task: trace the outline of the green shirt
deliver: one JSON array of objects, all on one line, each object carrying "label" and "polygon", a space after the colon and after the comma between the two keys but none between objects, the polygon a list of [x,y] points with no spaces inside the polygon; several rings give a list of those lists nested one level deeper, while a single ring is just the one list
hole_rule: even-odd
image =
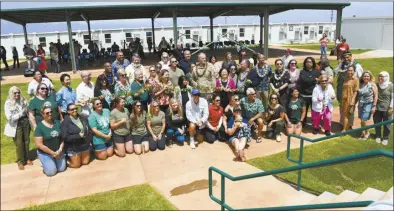
[{"label": "green shirt", "polygon": [[[88,119],[90,127],[93,128],[95,128],[102,133],[106,135],[108,135],[110,132],[110,126],[109,122],[110,116],[110,111],[107,109],[103,109],[102,112],[102,114],[98,114],[96,111],[92,111]],[[107,142],[104,138],[94,135],[93,138],[93,144],[96,145],[104,144]]]},{"label": "green shirt", "polygon": [[[61,130],[60,129],[60,121],[58,120],[54,120],[54,124],[52,129],[46,126],[41,122],[38,122],[34,134],[35,137],[43,137],[43,144],[47,147],[53,151],[57,151],[59,149],[60,145]],[[41,151],[39,152],[46,153],[40,149],[37,150]]]},{"label": "green shirt", "polygon": [[[138,115],[137,120],[135,124],[132,123],[131,126],[132,130],[131,135],[137,135],[142,136],[147,134],[146,123],[146,112],[144,112],[139,116]],[[130,116],[131,121],[133,121],[134,114],[131,114],[131,118]]]},{"label": "green shirt", "polygon": [[123,124],[113,131],[118,135],[125,136],[130,134],[130,126],[129,115],[129,111],[125,108],[121,111],[115,108],[115,109],[112,110],[110,114],[110,121],[113,120],[114,120],[116,124],[117,122],[121,121],[121,119],[125,118],[127,119],[126,123]]},{"label": "green shirt", "polygon": [[261,100],[256,98],[254,102],[253,103],[249,101],[250,100],[246,97],[245,97],[241,99],[242,110],[244,115],[242,116],[248,120],[250,119],[259,113],[263,113],[265,111],[262,103]]},{"label": "green shirt", "polygon": [[298,99],[294,102],[290,100],[288,105],[287,108],[287,112],[288,118],[292,124],[297,124],[301,119],[302,111],[302,107],[305,107],[305,105],[304,101],[300,98],[301,99]]},{"label": "green shirt", "polygon": [[37,124],[43,120],[43,118],[41,114],[41,109],[44,104],[49,106],[52,110],[52,118],[55,120],[59,120],[58,109],[58,105],[56,101],[55,95],[51,93],[45,100],[42,100],[37,97],[34,97],[30,102],[28,108],[28,110],[30,110],[34,112],[34,115],[36,123]]},{"label": "green shirt", "polygon": [[159,135],[162,129],[163,123],[162,121],[165,119],[165,115],[164,112],[160,111],[159,110],[159,114],[156,116],[152,115],[148,115],[146,120],[151,122],[151,126],[152,130],[155,135]]},{"label": "green shirt", "polygon": [[378,99],[376,107],[376,110],[380,111],[384,111],[386,112],[390,106],[391,102],[393,101],[392,97],[393,93],[393,85],[392,82],[389,86],[384,89],[381,89],[377,83],[378,91]]},{"label": "green shirt", "polygon": [[183,71],[181,69],[177,68],[176,69],[174,72],[172,69],[167,70],[169,71],[169,77],[173,85],[173,86],[177,86],[178,84],[178,80],[180,76],[184,76],[185,75]]},{"label": "green shirt", "polygon": [[80,118],[77,117],[76,119],[70,116],[71,121],[83,132],[84,130],[83,124],[82,123],[80,119]]}]

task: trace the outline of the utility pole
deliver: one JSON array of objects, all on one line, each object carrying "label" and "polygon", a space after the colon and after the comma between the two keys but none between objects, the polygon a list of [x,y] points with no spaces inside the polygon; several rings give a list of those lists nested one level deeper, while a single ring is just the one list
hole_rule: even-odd
[{"label": "utility pole", "polygon": [[331,10],[331,22],[333,22],[333,10]]}]

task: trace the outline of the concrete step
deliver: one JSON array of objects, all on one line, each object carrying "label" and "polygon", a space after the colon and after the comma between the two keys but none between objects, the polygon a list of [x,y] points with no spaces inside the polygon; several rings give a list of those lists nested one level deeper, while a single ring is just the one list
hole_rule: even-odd
[{"label": "concrete step", "polygon": [[307,204],[316,197],[315,195],[311,194],[301,190],[302,191],[298,191],[292,196],[294,197],[288,198],[290,199],[286,201],[286,206],[297,205],[302,205]]},{"label": "concrete step", "polygon": [[359,194],[349,190],[345,190],[331,201],[333,203],[344,202],[348,202],[353,201],[359,197],[361,195]]},{"label": "concrete step", "polygon": [[337,197],[337,195],[327,191],[325,191],[325,192],[316,197],[311,201],[310,200],[309,204],[319,204],[328,203],[332,201],[333,199]]},{"label": "concrete step", "polygon": [[394,198],[393,197],[393,190],[394,192],[393,187],[391,187],[380,200],[386,200]]},{"label": "concrete step", "polygon": [[377,201],[385,195],[385,192],[372,188],[367,188],[358,198],[353,201],[364,201],[368,200]]}]

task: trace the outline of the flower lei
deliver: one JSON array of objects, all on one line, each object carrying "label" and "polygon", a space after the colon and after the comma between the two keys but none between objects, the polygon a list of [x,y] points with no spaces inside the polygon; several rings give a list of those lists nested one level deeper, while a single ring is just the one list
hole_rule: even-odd
[{"label": "flower lei", "polygon": [[151,88],[151,86],[147,86],[142,87],[143,85],[142,84],[137,81],[139,80],[135,80],[136,83],[141,87],[138,91],[133,94],[136,94],[141,95],[145,93],[143,92],[150,92]]},{"label": "flower lei", "polygon": [[199,63],[197,63],[196,66],[196,74],[199,78],[200,77],[204,76],[208,67],[208,64],[205,64],[205,70],[204,68],[202,75],[201,73],[200,75],[198,70],[199,70],[198,66],[199,68]]},{"label": "flower lei", "polygon": [[264,78],[268,73],[268,66],[267,65],[263,65],[263,68],[262,69],[264,73],[262,74],[260,73],[258,65],[256,65],[256,71],[258,75],[260,78]]}]

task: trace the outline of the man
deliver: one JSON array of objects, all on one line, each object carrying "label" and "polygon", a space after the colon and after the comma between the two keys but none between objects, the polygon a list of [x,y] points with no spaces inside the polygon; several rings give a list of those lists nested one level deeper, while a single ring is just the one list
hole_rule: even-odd
[{"label": "man", "polygon": [[256,93],[254,89],[249,87],[246,91],[247,97],[242,98],[240,102],[243,112],[243,117],[248,120],[249,125],[253,126],[251,125],[257,124],[258,128],[257,129],[257,138],[256,142],[259,143],[262,141],[263,120],[263,113],[265,112],[264,107],[262,103],[259,99],[256,98]]},{"label": "man", "polygon": [[132,61],[133,63],[127,66],[125,70],[127,76],[130,84],[132,84],[134,80],[134,74],[136,70],[139,70],[143,72],[144,80],[146,80],[149,76],[149,72],[146,72],[146,71],[143,65],[140,63],[141,59],[139,55],[138,54],[134,54],[132,57]]},{"label": "man", "polygon": [[293,59],[295,58],[290,54],[291,52],[289,48],[287,48],[284,56],[282,57],[283,67],[288,67],[288,63]]},{"label": "man", "polygon": [[185,75],[183,71],[177,67],[178,62],[175,57],[171,57],[170,60],[170,65],[169,76],[172,83],[174,87],[178,85],[178,80],[180,76],[184,76]]},{"label": "man", "polygon": [[235,81],[238,94],[241,98],[246,96],[245,95],[246,89],[250,87],[257,86],[257,83],[253,84],[251,80],[248,77],[248,76],[250,72],[249,66],[250,68],[250,63],[248,59],[245,59],[241,61],[240,66],[240,72],[238,76],[237,81]]},{"label": "man", "polygon": [[190,75],[191,77],[190,71],[191,65],[195,63],[191,61],[191,54],[190,50],[184,50],[183,54],[183,58],[179,61],[180,68],[182,69],[184,73],[188,78],[190,81]]},{"label": "man", "polygon": [[118,51],[116,54],[116,59],[112,64],[112,71],[114,75],[116,80],[118,80],[117,71],[120,69],[126,69],[126,67],[130,65],[130,61],[129,60],[124,58],[124,55],[122,51]]},{"label": "man", "polygon": [[198,61],[199,61],[195,67],[194,68],[192,74],[192,82],[194,83],[194,87],[196,87],[200,90],[202,98],[207,98],[209,94],[213,93],[216,85],[216,81],[214,75],[214,66],[210,63],[206,61],[206,57],[205,53],[200,53],[198,56]]},{"label": "man", "polygon": [[111,47],[111,51],[114,52],[118,52],[119,51],[119,47],[116,43],[115,41]]},{"label": "man", "polygon": [[[77,103],[77,104],[81,105],[81,111],[80,115],[87,117],[91,114],[92,105],[90,101],[94,96],[94,85],[92,81],[91,83],[91,74],[87,71],[81,71],[81,77],[82,81],[78,86],[76,89]],[[110,63],[105,63],[109,66],[110,68]]]},{"label": "man", "polygon": [[170,44],[166,41],[165,37],[162,37],[162,39],[160,43],[159,44],[159,48],[158,46],[159,50],[159,59],[160,59],[163,52],[167,52],[167,54],[170,48]]},{"label": "man", "polygon": [[200,93],[198,89],[193,89],[191,93],[192,95],[192,99],[187,102],[186,105],[186,117],[189,123],[190,148],[195,149],[195,137],[197,130],[202,130],[206,128],[208,120],[209,114],[208,103],[204,98],[200,98]]},{"label": "man", "polygon": [[24,51],[24,55],[26,56],[28,65],[28,69],[35,69],[35,67],[34,63],[33,58],[36,57],[36,53],[30,46],[30,44],[26,44],[26,49]]},{"label": "man", "polygon": [[[55,47],[56,47],[58,51],[58,56],[60,64],[62,62],[68,63],[66,62],[68,61],[64,61],[62,60],[63,56],[62,51],[63,53],[62,49],[63,47],[61,43],[60,39],[58,39],[56,45],[55,43]],[[68,52],[68,49],[67,50]]]},{"label": "man", "polygon": [[7,64],[6,57],[6,48],[5,50],[4,46],[0,46],[0,56],[2,60],[2,62],[3,62],[5,66],[5,70],[8,71],[9,69],[8,62]]},{"label": "man", "polygon": [[73,43],[74,47],[74,51],[76,63],[76,67],[79,72],[80,69],[80,60],[78,56],[80,55],[81,50],[82,46],[78,43],[79,42],[75,40]]},{"label": "man", "polygon": [[104,65],[104,72],[100,75],[104,75],[107,78],[108,82],[108,88],[112,94],[113,92],[114,94],[114,89],[116,82],[116,80],[114,74],[113,75],[111,64],[108,62],[107,61]]},{"label": "man", "polygon": [[356,61],[352,58],[352,54],[350,51],[346,51],[342,53],[342,62],[334,69],[335,74],[338,74],[338,72],[342,72],[347,71],[347,68],[352,65],[354,65],[356,69],[355,68],[355,73],[354,75],[358,78],[359,78],[363,75],[362,74],[364,71],[361,65]]},{"label": "man", "polygon": [[174,49],[173,54],[177,61],[180,61],[182,58],[183,51],[182,46],[182,44],[180,43],[178,43],[176,49]]},{"label": "man", "polygon": [[147,40],[147,42],[149,54],[151,54],[153,43],[152,42],[152,38],[149,37]]},{"label": "man", "polygon": [[265,60],[265,56],[262,54],[258,54],[257,56],[258,62],[256,66],[250,72],[247,77],[252,83],[251,87],[253,87],[257,92],[257,96],[262,102],[265,109],[267,106],[269,94],[269,83],[272,72],[270,65],[266,64]]},{"label": "man", "polygon": [[33,74],[33,80],[29,83],[27,92],[30,97],[34,97],[36,95],[37,87],[40,83],[43,83],[47,85],[48,89],[48,94],[52,92],[54,92],[54,86],[51,81],[47,78],[42,77],[42,75],[40,71],[39,70],[35,70]]},{"label": "man", "polygon": [[346,38],[342,38],[342,39],[341,43],[337,45],[337,60],[338,64],[339,64],[342,58],[342,55],[346,52],[350,50],[350,48],[348,44],[346,42]]}]

